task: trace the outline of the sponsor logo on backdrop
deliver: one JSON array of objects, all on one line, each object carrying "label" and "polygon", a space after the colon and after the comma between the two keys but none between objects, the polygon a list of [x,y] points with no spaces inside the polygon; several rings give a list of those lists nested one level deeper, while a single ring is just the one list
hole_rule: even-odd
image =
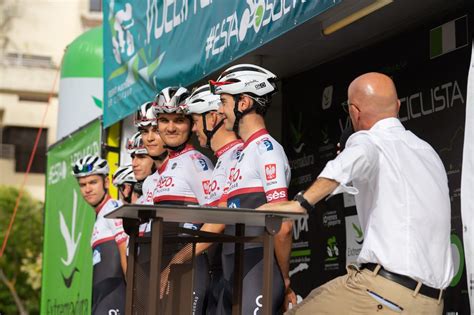
[{"label": "sponsor logo on backdrop", "polygon": [[[67,224],[63,214],[60,210],[59,212],[60,222],[60,231],[64,241],[66,248],[66,257],[61,259],[62,264],[66,267],[71,266],[75,259],[82,233],[80,231],[76,236],[76,223],[77,201],[77,192],[73,190],[72,220],[71,227]],[[62,272],[61,273],[64,283],[67,288],[71,287],[74,277],[75,273],[80,271],[74,266],[70,274],[66,275]]]},{"label": "sponsor logo on backdrop", "polygon": [[364,239],[364,235],[359,222],[357,214],[352,216],[348,216],[345,218],[346,234],[346,264],[355,263],[359,254],[361,250]]},{"label": "sponsor logo on backdrop", "polygon": [[341,219],[338,217],[337,212],[338,211],[333,210],[332,211],[328,211],[323,214],[323,225],[326,227],[331,227],[342,224],[341,223]]},{"label": "sponsor logo on backdrop", "polygon": [[309,269],[309,265],[306,263],[300,263],[293,269],[289,271],[289,274],[290,278],[294,275],[305,270]]},{"label": "sponsor logo on backdrop", "polygon": [[462,94],[459,84],[456,79],[455,81],[447,82],[437,86],[430,88],[428,92],[424,91],[419,91],[408,96],[402,97],[400,99],[400,120],[402,122],[426,116],[449,109],[455,106],[460,106],[465,104],[465,98]]},{"label": "sponsor logo on backdrop", "polygon": [[287,16],[295,8],[304,4],[306,0],[283,1],[279,6],[264,0],[247,0],[247,7],[242,12],[233,12],[221,21],[211,27],[205,45],[206,59],[221,54],[228,48],[234,44],[245,41],[247,34],[252,28],[255,34],[256,34],[263,28]]},{"label": "sponsor logo on backdrop", "polygon": [[323,90],[321,103],[322,105],[322,109],[325,110],[329,109],[330,108],[332,104],[333,90],[333,86],[331,85],[332,86],[328,86]]},{"label": "sponsor logo on backdrop", "polygon": [[332,236],[327,239],[326,246],[326,255],[324,267],[325,270],[335,270],[339,269],[339,262],[338,262],[340,251],[338,245],[336,236]]},{"label": "sponsor logo on backdrop", "polygon": [[464,269],[464,265],[465,261],[464,256],[464,251],[462,242],[460,238],[455,234],[451,234],[451,247],[454,269],[454,276],[451,282],[450,287],[454,287],[458,284],[462,277]]}]

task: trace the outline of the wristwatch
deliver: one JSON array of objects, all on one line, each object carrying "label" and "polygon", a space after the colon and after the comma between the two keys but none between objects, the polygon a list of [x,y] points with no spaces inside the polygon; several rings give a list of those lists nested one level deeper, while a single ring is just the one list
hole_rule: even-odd
[{"label": "wristwatch", "polygon": [[304,192],[305,191],[299,191],[295,196],[293,200],[299,202],[300,206],[307,210],[308,212],[314,210],[314,206],[309,203],[307,199],[303,196]]}]

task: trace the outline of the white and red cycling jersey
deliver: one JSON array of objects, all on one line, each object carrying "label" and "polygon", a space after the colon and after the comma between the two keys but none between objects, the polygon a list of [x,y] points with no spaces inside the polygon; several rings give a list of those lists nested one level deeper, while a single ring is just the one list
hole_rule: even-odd
[{"label": "white and red cycling jersey", "polygon": [[217,206],[221,201],[225,186],[229,177],[229,172],[231,168],[237,161],[240,155],[244,141],[240,140],[235,140],[225,145],[214,153],[218,159],[215,166],[211,179],[206,183],[204,188],[207,200],[206,201],[207,205],[212,206]]},{"label": "white and red cycling jersey", "polygon": [[211,178],[213,167],[212,162],[204,155],[198,151],[191,145],[188,144],[181,152],[171,152],[167,161],[160,167],[158,171],[160,178],[154,192],[153,198],[154,204],[170,204],[174,205],[205,204],[206,199],[205,186]]},{"label": "white and red cycling jersey", "polygon": [[91,245],[93,249],[97,246],[104,243],[108,242],[112,242],[113,245],[122,243],[128,241],[128,235],[124,232],[122,224],[122,219],[108,219],[103,217],[123,204],[121,202],[113,199],[108,195],[107,195],[100,205],[95,209],[96,213],[96,220],[94,225],[92,237],[91,241]]},{"label": "white and red cycling jersey", "polygon": [[153,204],[153,195],[161,177],[158,171],[156,171],[145,179],[143,183],[142,190],[142,195],[137,202],[139,204]]},{"label": "white and red cycling jersey", "polygon": [[[156,172],[152,174],[145,179],[143,183],[142,190],[142,195],[136,202],[136,204],[153,204],[153,197],[154,191],[160,179],[160,175],[157,170]],[[147,233],[151,231],[151,221],[146,223],[141,224],[139,228],[139,236],[143,236],[146,232]]]},{"label": "white and red cycling jersey", "polygon": [[[229,208],[249,208],[254,209],[266,203],[285,201],[288,200],[288,188],[291,176],[291,172],[287,157],[282,146],[272,137],[268,133],[266,129],[262,129],[252,134],[249,138],[243,145],[242,151],[236,163],[230,170],[222,201],[226,201]],[[249,236],[259,235],[263,233],[263,228],[248,226],[244,235]],[[228,244],[224,244],[224,253],[233,253],[233,247]],[[226,226],[226,233],[233,234],[235,231],[235,226]],[[246,244],[245,248],[258,247],[262,245],[250,244]]]}]

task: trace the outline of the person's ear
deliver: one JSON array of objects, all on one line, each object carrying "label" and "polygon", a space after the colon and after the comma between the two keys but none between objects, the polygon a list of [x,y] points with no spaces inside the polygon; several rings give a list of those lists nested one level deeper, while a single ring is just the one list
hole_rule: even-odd
[{"label": "person's ear", "polygon": [[252,104],[253,101],[249,96],[245,95],[241,95],[239,102],[239,109],[240,111],[244,111],[248,109]]}]

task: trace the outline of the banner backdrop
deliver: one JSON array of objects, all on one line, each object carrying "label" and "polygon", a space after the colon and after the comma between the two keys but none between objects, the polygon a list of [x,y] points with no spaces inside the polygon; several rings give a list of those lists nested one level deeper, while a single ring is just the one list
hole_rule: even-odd
[{"label": "banner backdrop", "polygon": [[250,0],[244,1],[178,0],[174,1],[154,0],[105,0],[104,5],[104,56],[105,60],[104,83],[104,126],[107,127],[131,113],[142,103],[149,100],[162,88],[172,85],[187,86],[206,76],[243,55],[253,50],[341,2],[343,0],[321,0],[317,1],[295,0]]},{"label": "banner backdrop", "polygon": [[[452,213],[451,238],[455,269],[455,276],[446,294],[445,311],[454,314],[469,314],[469,301],[467,292],[461,215],[460,194],[466,102],[466,89],[471,50],[471,32],[468,21],[473,16],[464,13],[434,21],[431,25],[410,31],[376,45],[347,55],[335,61],[283,81],[283,104],[284,108],[283,137],[284,146],[292,167],[290,198],[298,191],[306,188],[317,176],[328,161],[336,156],[336,146],[342,131],[348,124],[348,117],[341,105],[347,98],[347,88],[351,81],[360,74],[372,71],[384,72],[394,79],[401,104],[400,119],[405,127],[432,145],[441,157],[448,175]],[[290,268],[292,272],[292,287],[299,296],[305,297],[310,290],[335,277],[345,273],[345,265],[355,261],[365,239],[357,218],[353,199],[345,195],[338,195],[317,204],[316,209],[306,224],[297,224],[293,252]],[[446,49],[438,49],[442,42],[453,42],[451,36],[456,36],[455,45],[451,45]],[[448,33],[438,31],[447,27],[454,32]]]},{"label": "banner backdrop", "polygon": [[94,210],[84,201],[80,193],[77,181],[72,175],[71,165],[79,158],[87,154],[99,154],[101,146],[101,128],[100,121],[96,120],[53,147],[47,154],[47,180],[45,214],[42,284],[41,309],[41,314],[91,314],[92,264],[92,253],[90,242],[95,216]]}]

